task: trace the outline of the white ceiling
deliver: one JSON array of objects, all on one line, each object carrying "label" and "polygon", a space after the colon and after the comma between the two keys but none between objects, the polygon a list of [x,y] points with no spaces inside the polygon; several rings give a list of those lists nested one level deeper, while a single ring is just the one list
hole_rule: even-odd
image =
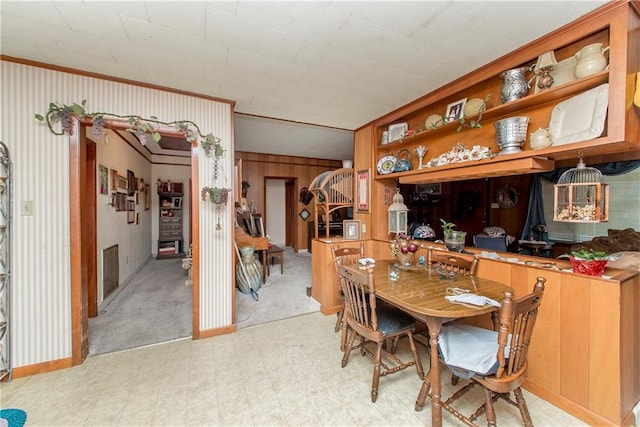
[{"label": "white ceiling", "polygon": [[275,2],[267,1],[57,1],[35,2],[1,0],[0,5],[1,33],[1,53],[6,55],[229,99],[236,101],[236,115],[235,144],[236,150],[335,159],[352,158],[352,130],[451,81],[508,52],[602,5],[605,1],[322,1]]}]

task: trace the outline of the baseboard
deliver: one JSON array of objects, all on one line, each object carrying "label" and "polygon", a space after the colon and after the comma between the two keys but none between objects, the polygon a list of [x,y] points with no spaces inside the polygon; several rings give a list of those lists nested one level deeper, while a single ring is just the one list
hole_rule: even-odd
[{"label": "baseboard", "polygon": [[528,379],[526,379],[522,386],[528,391],[536,395],[551,404],[578,418],[588,424],[594,426],[615,426],[619,425],[624,426],[630,425],[625,423],[617,424],[572,401],[532,382]]},{"label": "baseboard", "polygon": [[12,378],[19,378],[68,368],[73,366],[72,359],[71,357],[40,363],[13,368],[12,373]]},{"label": "baseboard", "polygon": [[194,331],[193,338],[194,340],[208,338],[227,334],[231,333],[236,332],[237,328],[236,323],[228,326],[200,331]]}]

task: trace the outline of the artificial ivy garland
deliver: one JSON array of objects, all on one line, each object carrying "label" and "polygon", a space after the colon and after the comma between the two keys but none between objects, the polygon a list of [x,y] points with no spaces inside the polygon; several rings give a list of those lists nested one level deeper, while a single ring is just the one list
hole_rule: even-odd
[{"label": "artificial ivy garland", "polygon": [[[35,114],[36,119],[47,124],[50,131],[56,135],[74,135],[74,123],[73,118],[80,120],[91,118],[93,135],[97,140],[103,136],[107,118],[113,118],[127,121],[129,126],[126,130],[136,135],[142,145],[146,145],[148,134],[156,142],[160,141],[161,135],[157,128],[160,125],[171,126],[183,134],[187,141],[191,142],[199,138],[202,147],[207,157],[214,157],[213,179],[214,187],[202,187],[201,196],[203,201],[209,200],[215,205],[218,213],[223,205],[226,205],[231,189],[214,186],[222,174],[226,183],[220,162],[226,151],[221,144],[221,139],[210,133],[205,135],[194,122],[187,120],[165,122],[160,120],[155,116],[145,118],[138,115],[123,115],[106,112],[87,112],[85,99],[79,104],[75,103],[68,105],[58,102],[51,102],[46,115]],[[216,230],[221,230],[219,215]]]}]

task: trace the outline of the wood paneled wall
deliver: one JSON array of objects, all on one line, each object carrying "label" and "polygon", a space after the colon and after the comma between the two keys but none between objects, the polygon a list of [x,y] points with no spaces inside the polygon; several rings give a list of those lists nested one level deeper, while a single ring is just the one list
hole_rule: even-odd
[{"label": "wood paneled wall", "polygon": [[305,208],[313,215],[313,201],[306,206],[298,201],[298,197],[300,189],[308,186],[316,176],[326,171],[341,168],[343,163],[338,160],[319,159],[245,152],[235,151],[235,161],[242,159],[242,179],[249,182],[251,186],[247,192],[247,202],[254,201],[258,212],[263,214],[267,230],[269,218],[264,217],[265,211],[265,191],[266,179],[292,179],[296,181],[294,186],[296,205],[294,220],[297,224],[297,249],[307,249],[307,223],[296,214]]}]

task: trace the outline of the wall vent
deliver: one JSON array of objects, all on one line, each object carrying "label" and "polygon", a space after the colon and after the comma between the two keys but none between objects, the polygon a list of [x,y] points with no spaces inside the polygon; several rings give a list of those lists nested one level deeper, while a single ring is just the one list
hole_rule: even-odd
[{"label": "wall vent", "polygon": [[103,270],[103,300],[111,293],[119,287],[119,267],[118,244],[117,244],[103,250],[103,264],[102,262]]}]

